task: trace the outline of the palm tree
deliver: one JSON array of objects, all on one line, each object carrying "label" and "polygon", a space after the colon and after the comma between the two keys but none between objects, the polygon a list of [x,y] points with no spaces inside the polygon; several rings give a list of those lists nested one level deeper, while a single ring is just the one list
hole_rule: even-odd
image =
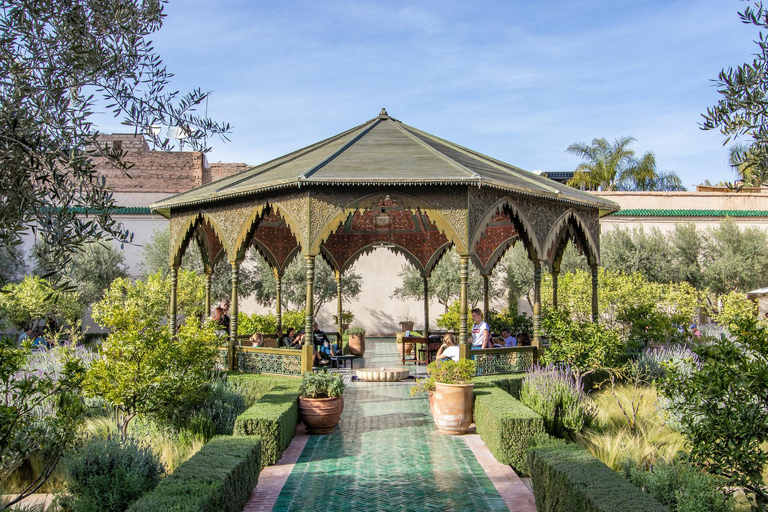
[{"label": "palm tree", "polygon": [[761,150],[755,146],[748,146],[742,143],[736,143],[729,148],[729,164],[741,179],[744,186],[761,187],[764,183],[768,183],[768,162],[764,150]]},{"label": "palm tree", "polygon": [[646,152],[641,159],[632,158],[621,174],[616,188],[620,190],[645,191],[676,191],[685,190],[679,177],[674,171],[658,171],[657,169],[655,156],[653,152]]},{"label": "palm tree", "polygon": [[611,145],[605,138],[593,139],[591,146],[584,143],[574,143],[567,148],[567,152],[581,156],[584,161],[577,166],[573,178],[567,183],[570,185],[595,190],[599,187],[602,190],[614,190],[616,183],[616,179],[622,175],[634,156],[634,151],[627,148],[635,139],[631,137],[622,137],[617,139]]}]

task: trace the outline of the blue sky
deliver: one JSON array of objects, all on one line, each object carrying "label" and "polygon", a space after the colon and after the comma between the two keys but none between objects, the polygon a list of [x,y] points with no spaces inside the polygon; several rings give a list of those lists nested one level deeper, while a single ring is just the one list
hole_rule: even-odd
[{"label": "blue sky", "polygon": [[[360,124],[386,107],[390,115],[408,124],[528,170],[573,170],[580,160],[564,151],[570,143],[632,135],[638,140],[632,146],[639,153],[655,151],[659,168],[678,172],[687,187],[705,181],[733,180],[720,133],[700,131],[701,114],[719,98],[712,81],[722,68],[743,63],[755,52],[756,29],[740,23],[737,13],[746,3],[735,0],[609,2],[584,0],[540,2],[526,1],[322,1],[278,2],[173,0],[168,6],[165,26],[154,36],[155,47],[175,75],[172,86],[183,91],[196,87],[214,91],[207,108],[210,116],[235,126],[229,144],[213,140],[209,161],[260,163]],[[102,122],[104,131],[120,131],[119,125]]]}]

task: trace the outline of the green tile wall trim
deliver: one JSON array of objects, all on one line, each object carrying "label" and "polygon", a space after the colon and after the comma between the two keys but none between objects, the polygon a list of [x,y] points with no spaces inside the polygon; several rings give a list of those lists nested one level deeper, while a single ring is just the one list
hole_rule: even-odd
[{"label": "green tile wall trim", "polygon": [[706,209],[623,209],[610,215],[614,217],[768,217],[768,210],[728,210]]},{"label": "green tile wall trim", "polygon": [[[111,214],[116,215],[151,215],[154,213],[147,207],[119,207],[111,209]],[[71,207],[69,211],[79,214],[98,214],[102,213],[102,210],[96,209],[92,209],[81,207]]]}]

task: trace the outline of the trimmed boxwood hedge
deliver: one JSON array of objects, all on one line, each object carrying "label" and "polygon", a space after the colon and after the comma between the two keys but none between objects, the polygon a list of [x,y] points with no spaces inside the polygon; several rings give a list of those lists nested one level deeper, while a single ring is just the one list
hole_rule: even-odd
[{"label": "trimmed boxwood hedge", "polygon": [[519,400],[521,394],[522,382],[526,375],[525,371],[520,373],[492,375],[488,375],[476,377],[473,381],[478,385],[493,384],[507,392],[513,397]]},{"label": "trimmed boxwood hedge", "polygon": [[528,475],[528,459],[526,453],[529,440],[532,436],[545,433],[543,418],[497,385],[499,380],[479,380],[475,384],[475,394],[474,417],[477,432],[496,459],[503,464],[508,464],[514,467],[519,474]]},{"label": "trimmed boxwood hedge", "polygon": [[213,438],[193,456],[160,482],[154,490],[145,495],[128,508],[128,512],[240,512],[244,506],[256,485],[261,467],[261,451],[260,440],[257,436],[247,437],[222,436]]},{"label": "trimmed boxwood hedge", "polygon": [[529,462],[531,479],[537,510],[543,512],[578,511],[583,512],[670,512],[667,508],[656,501],[649,495],[644,493],[578,445],[571,444],[563,446],[552,445],[534,448],[529,451]]},{"label": "trimmed boxwood hedge", "polygon": [[262,467],[278,462],[283,452],[289,445],[293,437],[299,419],[298,402],[300,379],[293,379],[283,378],[275,381],[275,385],[252,406],[236,418],[233,435],[238,436],[247,436],[256,435],[261,438],[262,455],[261,459]]}]

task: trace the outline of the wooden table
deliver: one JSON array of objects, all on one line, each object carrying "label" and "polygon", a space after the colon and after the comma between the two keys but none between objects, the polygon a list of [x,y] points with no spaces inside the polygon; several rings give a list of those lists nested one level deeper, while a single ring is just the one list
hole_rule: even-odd
[{"label": "wooden table", "polygon": [[[417,364],[427,364],[431,361],[430,352],[436,352],[438,350],[430,351],[429,346],[430,342],[428,338],[424,337],[403,337],[397,342],[402,344],[402,365],[407,361],[411,361]],[[406,359],[405,343],[411,343],[413,347],[413,358]],[[424,352],[425,359],[419,359],[418,355],[420,350]],[[421,349],[417,348],[420,345],[424,347]]]}]

